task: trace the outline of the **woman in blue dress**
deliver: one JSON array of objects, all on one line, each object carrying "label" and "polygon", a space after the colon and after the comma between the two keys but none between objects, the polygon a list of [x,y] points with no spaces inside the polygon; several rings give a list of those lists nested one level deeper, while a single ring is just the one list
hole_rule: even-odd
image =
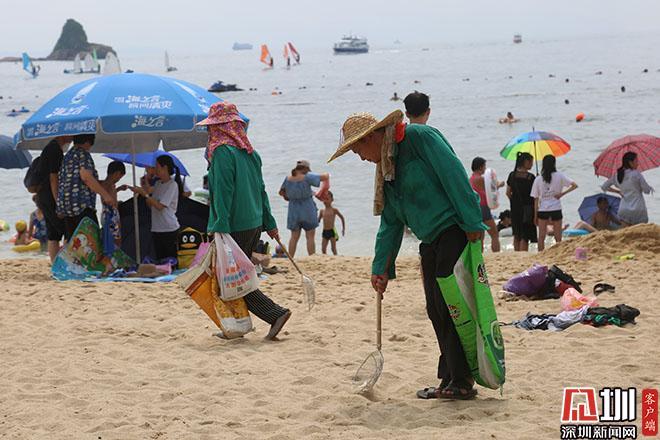
[{"label": "woman in blue dress", "polygon": [[312,186],[319,187],[322,181],[329,180],[329,173],[317,174],[311,172],[309,162],[305,160],[299,160],[289,176],[285,178],[279,192],[282,197],[289,202],[287,222],[287,227],[291,232],[291,236],[288,249],[292,257],[295,255],[297,245],[301,235],[301,230],[305,230],[308,254],[312,256],[315,252],[315,231],[318,226],[318,211],[313,198]]}]

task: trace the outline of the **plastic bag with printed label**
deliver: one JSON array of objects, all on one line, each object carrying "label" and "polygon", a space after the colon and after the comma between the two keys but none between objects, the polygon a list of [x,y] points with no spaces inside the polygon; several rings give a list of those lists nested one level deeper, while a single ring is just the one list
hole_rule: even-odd
[{"label": "plastic bag with printed label", "polygon": [[567,311],[576,310],[582,308],[583,306],[594,307],[598,306],[597,298],[591,295],[587,296],[581,294],[575,289],[571,287],[566,290],[561,297],[560,302],[562,310]]},{"label": "plastic bag with printed label", "polygon": [[226,301],[240,298],[258,289],[259,285],[259,280],[254,265],[229,234],[221,233],[216,233],[214,238],[217,255],[216,273],[220,290],[220,298]]}]

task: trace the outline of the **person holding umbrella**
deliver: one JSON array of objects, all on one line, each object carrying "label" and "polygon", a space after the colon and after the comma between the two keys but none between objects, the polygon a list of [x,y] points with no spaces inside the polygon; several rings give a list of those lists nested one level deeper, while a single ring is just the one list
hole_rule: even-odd
[{"label": "person holding umbrella", "polygon": [[541,175],[537,176],[532,186],[530,195],[535,199],[534,221],[538,228],[538,252],[544,251],[548,224],[553,225],[553,233],[556,243],[561,242],[562,236],[562,208],[560,199],[567,194],[575,190],[578,186],[575,182],[556,170],[556,158],[550,154],[543,157]]},{"label": "person holding umbrella", "polygon": [[626,152],[622,158],[622,164],[617,173],[608,179],[601,187],[603,191],[609,191],[619,194],[622,198],[619,208],[618,214],[619,218],[624,226],[628,226],[648,222],[648,215],[646,206],[643,195],[653,193],[653,188],[648,184],[641,173],[638,169],[639,165],[637,152]]},{"label": "person holding umbrella", "polygon": [[[266,231],[271,238],[279,240],[279,234],[275,220],[272,214],[262,175],[262,162],[260,156],[252,146],[246,134],[246,123],[240,115],[235,105],[225,101],[214,103],[210,108],[208,117],[197,124],[208,128],[208,139],[205,157],[209,164],[208,182],[209,186],[210,208],[207,233],[229,233],[249,259],[259,241],[262,231]],[[290,317],[291,311],[277,304],[258,289],[243,296],[250,312],[272,326],[265,339],[274,340]]]},{"label": "person holding umbrella", "polygon": [[333,160],[349,151],[353,151],[362,159],[376,164],[376,178],[374,202],[374,215],[380,215],[380,227],[376,237],[375,254],[372,266],[371,284],[379,296],[385,292],[390,281],[396,277],[395,264],[406,225],[421,240],[420,249],[422,274],[428,315],[433,325],[441,352],[437,373],[441,385],[418,390],[417,397],[424,399],[446,398],[451,399],[469,399],[475,397],[474,382],[460,340],[436,278],[450,276],[468,241],[476,242],[487,228],[483,223],[478,196],[471,187],[464,167],[452,148],[441,133],[433,127],[419,124],[402,125],[403,113],[397,109],[380,121],[369,113],[357,113],[348,117],[342,127],[342,142],[329,161]]}]

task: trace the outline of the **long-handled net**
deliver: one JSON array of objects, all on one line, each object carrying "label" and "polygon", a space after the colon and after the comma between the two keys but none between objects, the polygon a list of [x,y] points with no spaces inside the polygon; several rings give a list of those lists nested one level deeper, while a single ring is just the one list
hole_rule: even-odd
[{"label": "long-handled net", "polygon": [[382,295],[376,292],[376,344],[377,350],[369,354],[360,366],[353,377],[352,381],[356,389],[356,393],[366,393],[370,391],[378,380],[383,370],[384,362],[384,358],[381,351],[382,345],[382,326],[381,319],[382,315],[381,311]]},{"label": "long-handled net", "polygon": [[315,289],[314,282],[311,278],[304,274],[297,264],[294,260],[289,253],[287,249],[281,242],[279,238],[275,239],[279,245],[283,250],[286,255],[295,268],[301,276],[301,281],[304,295],[308,306],[308,310],[311,310],[315,303]]}]

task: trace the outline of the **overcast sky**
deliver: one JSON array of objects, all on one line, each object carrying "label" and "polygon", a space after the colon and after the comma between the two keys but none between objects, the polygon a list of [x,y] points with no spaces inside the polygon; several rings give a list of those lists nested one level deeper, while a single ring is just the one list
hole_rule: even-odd
[{"label": "overcast sky", "polygon": [[514,33],[522,33],[525,39],[541,40],[637,33],[660,32],[660,0],[410,0],[406,1],[328,0],[249,0],[237,1],[209,0],[0,0],[0,55],[17,54],[25,50],[33,56],[46,56],[52,48],[66,19],[73,18],[82,23],[90,41],[112,45],[121,54],[138,54],[166,48],[193,53],[207,53],[230,47],[235,40],[255,43],[292,40],[300,47],[328,47],[344,33],[353,32],[366,36],[373,45],[389,45],[397,38],[405,43],[418,44],[509,41]]}]

